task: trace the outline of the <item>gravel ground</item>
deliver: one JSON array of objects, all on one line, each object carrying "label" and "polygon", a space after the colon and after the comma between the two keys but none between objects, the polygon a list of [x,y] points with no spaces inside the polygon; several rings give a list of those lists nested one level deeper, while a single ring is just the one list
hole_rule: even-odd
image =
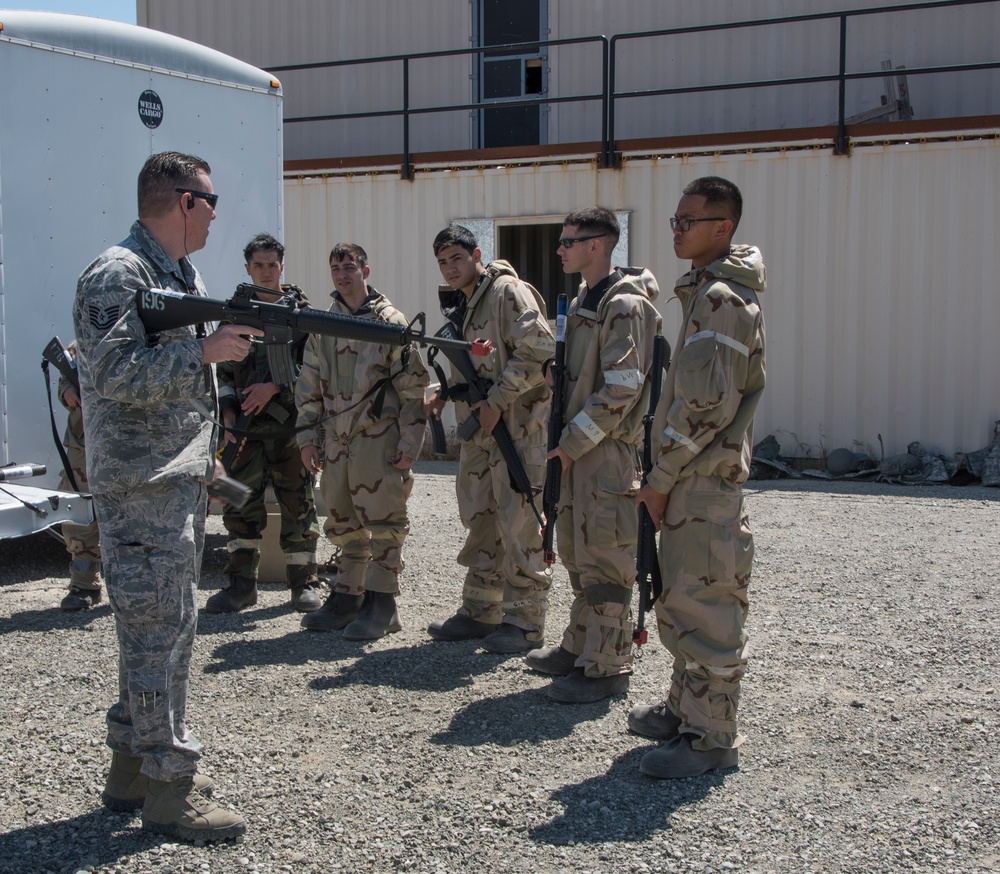
[{"label": "gravel ground", "polygon": [[[642,648],[628,696],[578,708],[551,703],[541,692],[548,680],[525,670],[520,659],[478,652],[474,642],[431,643],[424,628],[457,608],[461,577],[453,560],[462,539],[453,493],[453,462],[421,462],[411,503],[412,528],[401,600],[402,632],[370,644],[347,643],[339,634],[303,633],[279,586],[265,586],[258,606],[235,616],[201,616],[193,669],[189,722],[206,749],[201,769],[217,780],[217,799],[243,812],[250,824],[244,840],[205,847],[174,843],[141,832],[138,816],[109,814],[98,801],[110,754],[103,744],[104,714],[115,690],[116,650],[112,615],[105,604],[82,615],[59,612],[66,557],[48,536],[0,543],[0,669],[8,678],[0,709],[0,872],[430,872],[887,872],[992,872],[1000,868],[1000,732],[997,490],[792,481],[753,483],[747,491],[757,546],[750,624],[753,652],[740,709],[747,742],[738,771],[664,783],[640,777],[637,763],[651,743],[626,732],[626,714],[632,703],[662,699],[669,661],[657,642]],[[225,535],[213,515],[205,558],[201,603],[222,583]],[[568,612],[568,579],[556,568],[547,639],[556,643]]]}]

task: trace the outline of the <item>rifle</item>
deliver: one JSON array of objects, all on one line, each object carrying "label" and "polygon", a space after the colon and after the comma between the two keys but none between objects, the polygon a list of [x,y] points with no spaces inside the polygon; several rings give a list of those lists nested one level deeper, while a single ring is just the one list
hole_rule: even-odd
[{"label": "rifle", "polygon": [[220,476],[206,485],[210,497],[228,504],[235,510],[243,509],[253,492],[251,488],[228,476]]},{"label": "rifle", "polygon": [[139,288],[135,297],[138,314],[147,332],[151,334],[200,323],[225,322],[264,330],[263,342],[267,350],[272,376],[277,383],[293,383],[296,375],[291,370],[291,356],[286,354],[290,346],[305,334],[319,334],[395,346],[415,344],[422,346],[449,346],[455,350],[478,355],[489,354],[492,348],[490,341],[443,338],[427,335],[424,314],[420,313],[406,326],[303,307],[297,307],[293,298],[269,304],[253,297],[258,292],[274,293],[270,290],[244,283],[237,286],[234,296],[226,301],[154,288]]},{"label": "rifle", "polygon": [[[565,341],[568,306],[568,298],[566,294],[560,294],[557,299],[556,336],[555,357],[551,369],[553,383],[552,394],[552,403],[548,427],[548,441],[547,448],[550,453],[558,447],[561,434],[564,426],[563,419],[565,356]],[[562,465],[560,459],[554,458],[547,462],[546,477],[543,493],[543,511],[545,518],[545,524],[543,528],[543,550],[545,563],[550,566],[555,562],[554,536],[560,496]]]},{"label": "rifle", "polygon": [[[636,579],[639,596],[638,619],[633,635],[633,641],[638,647],[647,642],[648,633],[645,627],[645,615],[662,593],[663,589],[661,573],[657,554],[656,527],[645,504],[639,506],[639,528],[637,542]],[[652,466],[652,433],[653,421],[660,394],[664,365],[669,366],[670,352],[669,344],[662,335],[655,335],[653,343],[653,359],[649,374],[650,384],[650,396],[648,410],[643,418],[642,485],[646,486]]]},{"label": "rifle", "polygon": [[76,362],[56,335],[50,341],[43,350],[43,358],[53,365],[76,389],[79,394],[80,389],[79,376]]},{"label": "rifle", "polygon": [[[466,399],[470,405],[486,400],[491,383],[477,374],[468,350],[464,348],[458,330],[449,320],[434,336],[428,358],[438,375],[442,385],[442,399],[448,393],[447,381],[442,369],[435,362],[437,352],[441,350],[467,382]],[[525,497],[541,527],[545,523],[534,502],[534,491],[505,422],[501,417],[491,433],[507,466],[512,489]],[[462,440],[469,440],[480,427],[478,411],[473,410],[471,415],[457,428],[457,436]]]}]

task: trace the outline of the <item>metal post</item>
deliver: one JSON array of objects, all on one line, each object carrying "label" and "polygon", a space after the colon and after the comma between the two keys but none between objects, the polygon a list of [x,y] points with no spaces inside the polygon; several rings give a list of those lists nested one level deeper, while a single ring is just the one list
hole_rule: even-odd
[{"label": "metal post", "polygon": [[834,155],[848,155],[845,119],[846,91],[846,49],[847,27],[847,16],[843,14],[840,18],[840,58],[839,81],[838,126]]},{"label": "metal post", "polygon": [[409,57],[404,57],[403,62],[403,153],[402,180],[412,181],[412,176],[410,160],[409,127]]},{"label": "metal post", "polygon": [[615,89],[616,51],[616,37],[611,37],[610,54],[605,46],[605,59],[604,94],[606,123],[603,141],[604,156],[602,164],[606,167],[613,167],[615,162],[615,104],[614,93]]}]

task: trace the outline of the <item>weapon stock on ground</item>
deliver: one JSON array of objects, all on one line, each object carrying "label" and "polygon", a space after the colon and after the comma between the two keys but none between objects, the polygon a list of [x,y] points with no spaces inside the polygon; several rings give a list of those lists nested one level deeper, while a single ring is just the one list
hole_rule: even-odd
[{"label": "weapon stock on ground", "polygon": [[[470,405],[486,400],[490,384],[477,374],[468,350],[459,339],[460,335],[454,325],[449,321],[428,341],[442,351],[466,381],[468,388],[467,400]],[[534,502],[534,491],[505,422],[501,416],[491,433],[506,464],[513,490],[525,497],[541,527],[545,524]],[[463,440],[469,439],[480,426],[478,412],[473,410],[472,415],[458,427],[457,435]],[[432,349],[429,354],[432,366],[436,350]]]},{"label": "weapon stock on ground", "polygon": [[[639,604],[637,621],[632,640],[638,645],[645,644],[649,636],[645,626],[645,615],[662,593],[662,582],[656,544],[656,527],[646,507],[643,503],[639,508],[639,525],[636,560],[636,579],[639,596]],[[649,376],[650,382],[650,399],[647,413],[643,418],[642,486],[645,486],[652,467],[652,431],[653,421],[660,394],[664,368],[669,366],[670,346],[661,334],[654,337],[653,358]]]},{"label": "weapon stock on ground", "polygon": [[226,301],[154,288],[144,288],[136,291],[136,303],[139,316],[149,334],[201,323],[232,323],[264,330],[263,343],[267,346],[287,347],[304,334],[312,333],[396,346],[414,344],[447,347],[473,354],[488,354],[491,348],[488,341],[445,338],[427,335],[423,313],[419,313],[407,326],[296,306],[294,299],[269,304],[253,297],[258,291],[273,294],[270,290],[247,284],[240,284],[232,298]]},{"label": "weapon stock on ground", "polygon": [[[557,302],[555,358],[551,368],[553,382],[551,411],[548,428],[548,453],[557,448],[563,428],[564,379],[565,363],[565,341],[568,304],[567,294],[559,294]],[[543,493],[543,512],[545,519],[543,530],[543,550],[545,563],[550,566],[555,562],[554,535],[560,495],[562,465],[560,459],[554,458],[547,462],[546,477]]]}]

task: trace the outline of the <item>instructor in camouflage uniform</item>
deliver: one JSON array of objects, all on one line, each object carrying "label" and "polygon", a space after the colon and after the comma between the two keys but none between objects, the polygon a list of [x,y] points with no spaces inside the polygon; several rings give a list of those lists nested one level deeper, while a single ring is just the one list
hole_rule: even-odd
[{"label": "instructor in camouflage uniform", "polygon": [[[311,473],[322,469],[321,493],[328,510],[324,532],[341,550],[332,591],[320,610],[303,618],[302,627],[314,631],[342,630],[346,640],[375,640],[401,629],[396,602],[403,563],[402,548],[409,529],[406,504],[414,482],[410,468],[420,453],[426,429],[423,398],[430,378],[415,346],[389,346],[341,337],[311,335],[306,346],[304,362],[295,390],[301,429],[298,435],[302,462]],[[406,326],[408,319],[366,281],[370,273],[366,251],[354,243],[340,243],[332,249],[329,260],[334,289],[331,313]]]},{"label": "instructor in camouflage uniform", "polygon": [[758,295],[765,287],[765,268],[758,248],[731,243],[742,214],[742,197],[736,185],[717,177],[702,177],[687,186],[671,221],[676,256],[691,263],[692,270],[679,279],[674,289],[683,307],[683,322],[653,424],[660,446],[654,446],[655,465],[638,497],[660,528],[660,561],[664,591],[655,608],[660,639],[675,658],[667,699],[656,705],[639,705],[630,712],[629,727],[637,733],[666,741],[641,759],[640,771],[655,778],[683,778],[737,765],[742,736],[738,733],[737,708],[749,650],[745,624],[754,545],[740,486],[748,477],[751,458],[753,417],[765,384],[765,335]]},{"label": "instructor in camouflage uniform", "polygon": [[595,207],[574,211],[565,218],[558,250],[566,273],[581,273],[583,282],[569,308],[566,333],[566,377],[563,431],[550,457],[561,459],[563,476],[556,530],[558,555],[568,571],[574,598],[561,646],[533,650],[525,660],[530,668],[557,677],[545,691],[550,698],[563,703],[592,702],[627,691],[632,670],[632,594],[636,573],[637,514],[633,502],[640,483],[639,448],[642,435],[642,419],[648,405],[648,374],[652,361],[653,341],[662,321],[653,304],[659,290],[652,273],[644,268],[612,268],[612,254],[620,235],[619,224],[610,209]]},{"label": "instructor in camouflage uniform", "polygon": [[[545,476],[546,423],[552,394],[544,381],[543,365],[554,354],[555,344],[540,293],[519,278],[510,264],[499,259],[484,267],[475,238],[465,227],[454,225],[439,233],[432,244],[443,278],[453,291],[442,309],[467,340],[488,339],[494,348],[488,356],[471,356],[478,375],[492,383],[486,400],[472,405],[455,395],[458,422],[465,422],[475,408],[481,427],[461,443],[457,487],[460,516],[469,534],[457,562],[466,568],[461,607],[453,617],[431,623],[427,632],[436,640],[481,639],[484,650],[504,654],[525,652],[543,642],[549,578],[544,565],[540,526],[525,497],[512,489],[508,469],[491,434],[501,416],[512,437],[530,483],[539,489]],[[440,413],[444,401],[436,396],[429,405]]]},{"label": "instructor in camouflage uniform", "polygon": [[[319,529],[313,494],[312,473],[304,469],[293,429],[296,421],[294,383],[277,384],[271,372],[266,349],[260,344],[254,344],[249,356],[239,363],[223,362],[217,366],[222,421],[228,430],[236,427],[239,414],[245,415],[243,428],[249,435],[225,431],[224,446],[240,445],[228,474],[253,491],[243,508],[224,507],[223,522],[229,535],[228,586],[210,597],[205,608],[208,613],[234,612],[256,603],[261,540],[268,518],[265,495],[269,482],[273,487],[281,516],[280,545],[285,557],[287,582],[292,608],[304,614],[320,608],[316,556]],[[284,263],[284,246],[267,232],[256,235],[244,248],[245,268],[254,285],[262,289],[254,295],[269,304],[290,296],[298,307],[309,305],[300,288],[280,284]],[[289,350],[291,368],[295,374],[301,368],[305,335]]]},{"label": "instructor in camouflage uniform", "polygon": [[136,293],[148,287],[205,296],[203,283],[187,256],[205,245],[218,198],[213,191],[208,164],[194,156],[169,151],[149,157],[138,178],[138,218],[125,241],[103,252],[80,276],[73,312],[87,444],[87,465],[104,560],[105,580],[119,639],[119,700],[107,711],[108,743],[114,753],[102,800],[114,810],[142,807],[142,827],[190,841],[236,837],[245,831],[245,821],[206,798],[212,781],[196,773],[202,747],[186,726],[188,680],[197,619],[197,589],[203,549],[207,503],[206,483],[215,475],[217,397],[213,363],[244,358],[258,330],[228,324],[208,336],[191,326],[147,336],[137,312]]}]

